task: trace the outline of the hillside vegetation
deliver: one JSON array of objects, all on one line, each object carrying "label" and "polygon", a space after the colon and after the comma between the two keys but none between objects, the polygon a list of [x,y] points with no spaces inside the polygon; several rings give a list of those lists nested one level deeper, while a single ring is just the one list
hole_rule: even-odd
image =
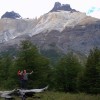
[{"label": "hillside vegetation", "polygon": [[92,50],[90,50],[90,52],[84,64],[80,62],[80,59],[72,52],[70,52],[65,55],[59,59],[55,65],[50,62],[49,58],[44,57],[34,45],[29,41],[22,41],[20,45],[20,49],[16,55],[12,57],[10,54],[5,54],[0,56],[0,89],[3,90],[7,89],[10,90],[16,88],[20,88],[19,80],[17,74],[18,70],[25,70],[25,69],[29,72],[33,70],[34,72],[33,74],[29,76],[28,88],[41,88],[46,86],[49,85],[49,89],[48,90],[52,91],[56,91],[70,93],[78,93],[82,92],[90,94],[100,94],[100,51],[97,47]]}]

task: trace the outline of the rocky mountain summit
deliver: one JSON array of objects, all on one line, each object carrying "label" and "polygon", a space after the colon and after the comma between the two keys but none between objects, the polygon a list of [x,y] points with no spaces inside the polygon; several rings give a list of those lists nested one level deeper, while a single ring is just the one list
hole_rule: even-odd
[{"label": "rocky mountain summit", "polygon": [[13,11],[9,12],[7,12],[0,17],[2,18],[6,18],[17,19],[22,17],[17,13],[16,13]]},{"label": "rocky mountain summit", "polygon": [[73,12],[77,10],[71,8],[69,4],[62,4],[59,2],[55,2],[55,4],[53,8],[50,12],[57,12],[62,10],[63,11],[69,11]]},{"label": "rocky mountain summit", "polygon": [[[85,13],[82,13],[77,11],[73,11],[73,12],[69,10],[65,11],[66,10],[62,10],[58,11],[50,11],[50,12],[45,14],[39,18],[37,19],[12,19],[6,18],[0,19],[0,51],[8,50],[12,48],[18,48],[21,40],[30,40],[38,47],[41,52],[50,56],[56,56],[62,53],[66,53],[69,51],[71,51],[78,55],[87,55],[89,52],[89,50],[95,47],[100,47],[100,19],[98,19],[88,16],[87,17]],[[61,5],[62,8],[63,5],[58,4],[58,9]],[[56,2],[56,6],[57,8],[57,3]]]}]

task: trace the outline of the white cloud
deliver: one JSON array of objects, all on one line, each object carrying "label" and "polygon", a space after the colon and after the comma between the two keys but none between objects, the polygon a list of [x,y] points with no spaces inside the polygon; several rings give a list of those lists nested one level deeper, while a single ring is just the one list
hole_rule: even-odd
[{"label": "white cloud", "polygon": [[87,14],[90,14],[96,11],[100,11],[100,8],[95,7],[91,7],[87,12]]},{"label": "white cloud", "polygon": [[86,13],[88,15],[93,17],[100,18],[100,8],[95,7],[91,7]]},{"label": "white cloud", "polygon": [[96,18],[100,18],[100,10],[96,10],[98,11],[94,11],[93,13],[89,14],[91,16]]}]

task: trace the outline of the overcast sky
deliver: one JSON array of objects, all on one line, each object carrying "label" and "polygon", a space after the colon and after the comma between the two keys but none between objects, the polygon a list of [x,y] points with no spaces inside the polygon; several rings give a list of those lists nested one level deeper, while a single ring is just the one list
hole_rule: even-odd
[{"label": "overcast sky", "polygon": [[49,12],[53,7],[55,2],[59,2],[58,1],[63,4],[70,4],[72,8],[82,12],[86,12],[88,14],[86,15],[91,15],[95,17],[100,18],[100,0],[0,0],[0,16],[4,14],[7,10],[8,12],[12,11],[16,11],[15,12],[20,14],[23,18],[33,18],[38,17],[44,14],[45,13]]}]

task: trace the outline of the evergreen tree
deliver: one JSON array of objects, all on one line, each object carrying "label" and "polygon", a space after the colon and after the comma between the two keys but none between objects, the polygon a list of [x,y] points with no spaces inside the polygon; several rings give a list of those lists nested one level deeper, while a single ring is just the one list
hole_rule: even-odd
[{"label": "evergreen tree", "polygon": [[[6,88],[10,88],[8,84],[12,81],[11,80],[10,74],[13,73],[10,69],[12,65],[12,59],[10,55],[7,55],[3,56],[0,60],[0,79],[1,87],[4,88],[2,87]],[[12,87],[12,86],[11,85],[11,87]]]},{"label": "evergreen tree", "polygon": [[89,56],[88,55],[86,66],[83,77],[82,76],[82,80],[83,80],[81,84],[82,84],[81,87],[82,85],[82,90],[88,93],[100,93],[100,50],[97,48],[93,48],[95,49],[91,50]]},{"label": "evergreen tree", "polygon": [[21,45],[21,48],[19,52],[19,55],[16,61],[16,65],[17,69],[16,74],[18,70],[23,70],[25,69],[31,71],[33,70],[33,74],[29,76],[30,78],[30,86],[29,86],[30,88],[33,87],[31,88],[35,87],[35,88],[39,86],[41,86],[41,87],[48,84],[47,79],[48,81],[48,76],[50,69],[49,64],[49,60],[43,56],[39,53],[37,48],[29,41],[25,40],[26,41],[22,41],[20,47]]},{"label": "evergreen tree", "polygon": [[56,68],[56,77],[55,75],[56,79],[56,83],[57,81],[56,85],[57,89],[68,92],[73,92],[77,90],[77,78],[78,74],[81,70],[81,65],[76,56],[72,53],[68,53],[67,55],[60,60]]},{"label": "evergreen tree", "polygon": [[37,49],[30,41],[26,40],[24,41],[22,41],[20,45],[19,57],[18,55],[17,60],[17,68],[18,66],[20,70],[23,69],[31,69],[31,67],[34,67],[33,63],[34,65],[34,60],[38,54],[38,50]]}]

